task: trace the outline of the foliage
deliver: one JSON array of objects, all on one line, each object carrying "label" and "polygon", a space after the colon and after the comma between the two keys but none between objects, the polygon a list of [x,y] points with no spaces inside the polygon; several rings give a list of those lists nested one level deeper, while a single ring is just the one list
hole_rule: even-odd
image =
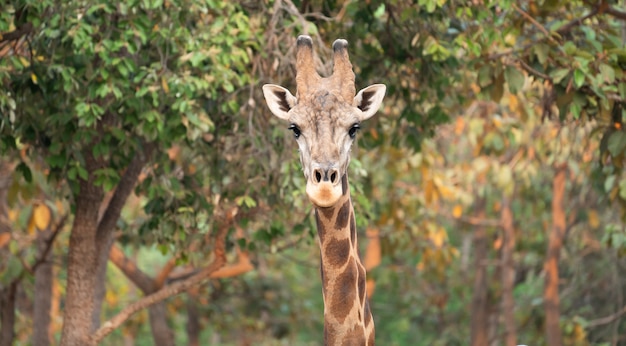
[{"label": "foliage", "polygon": [[[76,197],[86,179],[110,195],[119,187],[130,163],[138,156],[149,156],[132,196],[116,224],[118,241],[146,273],[174,257],[181,271],[203,268],[212,247],[211,236],[218,227],[243,228],[244,238],[229,235],[229,260],[236,261],[238,246],[250,253],[257,270],[241,277],[215,280],[186,297],[168,300],[168,317],[180,343],[187,341],[183,331],[189,302],[198,306],[204,339],[219,345],[239,342],[309,344],[320,340],[322,313],[315,231],[294,144],[282,125],[270,116],[258,87],[266,82],[293,86],[294,41],[299,33],[311,34],[318,51],[321,73],[329,71],[330,42],[339,37],[347,38],[358,87],[381,82],[389,87],[383,109],[365,127],[351,163],[350,175],[359,229],[376,229],[381,233],[382,264],[367,273],[377,286],[371,302],[380,345],[469,343],[474,253],[472,239],[478,227],[485,227],[488,235],[488,299],[495,335],[503,331],[498,321],[503,290],[499,278],[502,231],[500,221],[504,198],[511,201],[515,231],[515,316],[520,344],[543,344],[542,278],[552,197],[551,182],[554,164],[566,163],[569,169],[567,190],[568,232],[561,259],[561,329],[565,344],[601,344],[620,339],[625,327],[620,315],[624,283],[618,274],[623,270],[626,245],[623,222],[626,185],[622,172],[626,145],[623,123],[626,90],[624,32],[626,14],[612,1],[458,1],[454,0],[380,1],[252,1],[148,0],[111,4],[105,1],[19,1],[7,6],[0,14],[0,150],[13,170],[8,202],[11,238],[0,235],[1,289],[26,270],[38,254],[32,230],[46,218],[34,202],[48,206],[54,221],[76,212]],[[110,316],[142,295],[114,269],[109,274],[104,316]],[[152,345],[144,311],[104,341],[106,345],[120,343],[126,338]],[[25,344],[30,326],[27,308],[18,304],[18,339]],[[53,252],[65,264],[69,237],[61,231]],[[55,281],[63,295],[67,268],[56,264]],[[31,296],[35,286],[27,280],[22,287]],[[7,33],[23,31],[23,35],[8,41]],[[369,240],[360,232],[363,249]]]}]

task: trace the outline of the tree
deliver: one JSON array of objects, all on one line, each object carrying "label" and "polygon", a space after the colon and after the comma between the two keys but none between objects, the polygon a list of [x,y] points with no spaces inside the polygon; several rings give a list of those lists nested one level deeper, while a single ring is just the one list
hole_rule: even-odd
[{"label": "tree", "polygon": [[[167,160],[162,153],[174,143],[188,145],[201,138],[201,133],[215,129],[215,124],[208,114],[236,109],[237,104],[226,95],[249,80],[245,68],[251,36],[246,16],[235,4],[188,1],[175,3],[157,1],[118,4],[83,2],[25,2],[13,5],[2,17],[3,41],[20,42],[21,51],[2,61],[3,75],[2,108],[13,116],[3,118],[2,142],[4,151],[27,150],[31,156],[42,156],[49,169],[48,179],[60,182],[72,205],[73,219],[69,248],[67,292],[62,345],[85,344],[91,329],[91,313],[99,303],[94,296],[96,287],[104,283],[96,281],[97,268],[106,265],[112,234],[128,195],[132,192],[142,171]],[[115,190],[101,218],[98,214],[106,191]],[[150,212],[161,214],[168,208],[178,208],[173,200],[171,205],[153,205]],[[198,199],[191,186],[181,186],[179,190],[189,198]],[[28,176],[31,167],[23,161],[19,168]],[[167,172],[151,171],[156,177]]]}]

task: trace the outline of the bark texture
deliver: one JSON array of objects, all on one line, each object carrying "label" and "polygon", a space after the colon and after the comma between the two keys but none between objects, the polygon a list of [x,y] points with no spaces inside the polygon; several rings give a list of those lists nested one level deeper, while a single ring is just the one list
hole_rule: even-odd
[{"label": "bark texture", "polygon": [[33,323],[33,345],[42,346],[50,345],[50,327],[51,317],[52,295],[53,275],[52,252],[48,250],[51,245],[52,232],[49,230],[39,233],[37,242],[40,262],[35,271],[35,285]]},{"label": "bark texture", "polygon": [[11,346],[13,343],[14,335],[15,313],[15,303],[17,288],[17,282],[13,282],[2,290],[0,293],[0,342],[0,346]]}]

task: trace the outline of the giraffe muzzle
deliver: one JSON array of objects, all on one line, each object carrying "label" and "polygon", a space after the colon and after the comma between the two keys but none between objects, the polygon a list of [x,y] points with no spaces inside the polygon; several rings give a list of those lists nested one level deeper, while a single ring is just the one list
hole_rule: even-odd
[{"label": "giraffe muzzle", "polygon": [[319,207],[330,207],[336,204],[343,194],[342,186],[339,184],[341,179],[340,173],[338,169],[330,167],[322,167],[318,166],[312,170],[312,173],[307,182],[306,193],[313,204]]}]

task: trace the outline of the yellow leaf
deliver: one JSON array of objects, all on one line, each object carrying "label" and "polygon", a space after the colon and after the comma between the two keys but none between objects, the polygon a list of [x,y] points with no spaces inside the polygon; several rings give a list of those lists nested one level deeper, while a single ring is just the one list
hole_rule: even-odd
[{"label": "yellow leaf", "polygon": [[169,93],[169,87],[165,78],[163,77],[162,76],[161,81],[162,87],[165,93]]},{"label": "yellow leaf", "polygon": [[463,208],[461,205],[458,204],[454,206],[452,214],[454,218],[458,218],[457,219],[462,216]]},{"label": "yellow leaf", "polygon": [[51,211],[49,207],[45,204],[37,204],[34,208],[32,217],[34,224],[39,231],[45,230],[49,228],[51,221]]},{"label": "yellow leaf", "polygon": [[63,214],[64,210],[63,200],[56,200],[55,203],[55,208],[58,214]]},{"label": "yellow leaf", "polygon": [[29,67],[30,65],[30,61],[23,57],[18,58],[24,67]]},{"label": "yellow leaf", "polygon": [[38,84],[37,77],[34,73],[31,73],[31,80],[32,80],[34,84]]},{"label": "yellow leaf", "polygon": [[13,209],[10,209],[8,212],[9,219],[11,222],[15,222],[17,219],[17,218],[19,215],[18,211]]},{"label": "yellow leaf", "polygon": [[36,228],[34,219],[33,215],[35,214],[31,214],[31,217],[28,222],[27,228],[27,232],[29,235],[33,235],[35,232],[35,228]]},{"label": "yellow leaf", "polygon": [[596,211],[592,209],[588,212],[588,216],[589,224],[594,229],[599,227],[600,223],[599,217],[597,211]]},{"label": "yellow leaf", "polygon": [[432,231],[429,235],[429,237],[435,247],[440,248],[442,247],[447,239],[447,234],[444,228],[439,228],[439,229]]}]

